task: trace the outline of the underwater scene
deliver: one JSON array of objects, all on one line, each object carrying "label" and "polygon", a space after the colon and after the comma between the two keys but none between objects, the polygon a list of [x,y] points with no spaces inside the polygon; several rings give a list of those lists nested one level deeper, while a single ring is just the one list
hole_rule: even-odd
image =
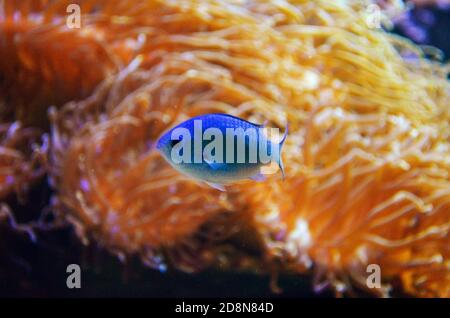
[{"label": "underwater scene", "polygon": [[0,0],[0,297],[64,298],[129,297],[159,298],[202,297],[332,298],[339,297],[450,298],[450,1],[350,0],[335,1],[315,0]]}]

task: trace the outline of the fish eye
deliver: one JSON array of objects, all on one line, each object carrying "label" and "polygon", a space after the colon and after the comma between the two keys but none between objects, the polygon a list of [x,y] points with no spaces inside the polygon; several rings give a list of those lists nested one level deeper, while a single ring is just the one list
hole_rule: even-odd
[{"label": "fish eye", "polygon": [[182,140],[171,140],[170,143],[171,148],[172,148]]}]

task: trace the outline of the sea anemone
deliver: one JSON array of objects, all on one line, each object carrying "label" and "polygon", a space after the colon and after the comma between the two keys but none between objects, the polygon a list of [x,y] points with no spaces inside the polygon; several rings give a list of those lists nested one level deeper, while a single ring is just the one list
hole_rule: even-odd
[{"label": "sea anemone", "polygon": [[[163,270],[168,263],[186,271],[194,271],[209,266],[313,273],[317,291],[330,284],[339,295],[348,292],[354,286],[387,296],[390,284],[397,279],[406,293],[419,296],[450,297],[449,243],[450,165],[450,127],[448,66],[426,59],[420,49],[408,41],[367,23],[366,1],[211,1],[139,1],[132,3],[99,0],[79,2],[89,29],[102,31],[102,45],[84,38],[85,28],[70,31],[80,42],[67,44],[74,49],[94,53],[86,58],[74,59],[72,66],[87,65],[89,88],[81,92],[74,76],[63,68],[55,68],[50,81],[42,81],[46,70],[40,67],[32,80],[50,93],[39,102],[47,108],[61,91],[68,104],[50,110],[51,127],[48,168],[55,194],[55,208],[70,221],[83,241],[93,240],[121,257],[139,254],[146,264]],[[263,183],[249,182],[230,186],[224,194],[180,175],[164,162],[154,149],[155,140],[168,128],[192,116],[212,112],[229,113],[252,121],[282,128],[288,122],[290,133],[283,152],[287,178],[284,182],[275,174]],[[366,286],[367,268],[371,264],[380,265],[384,286],[374,290]],[[45,65],[53,56],[42,51],[41,57],[30,56],[30,65]],[[45,25],[50,34],[60,34],[64,24],[36,22]],[[7,100],[22,106],[18,93],[13,93]],[[12,60],[24,65],[17,50],[12,50]],[[55,92],[54,79],[65,88]],[[39,12],[54,13],[47,7],[41,7]],[[382,11],[381,22],[390,22]],[[67,2],[58,2],[59,9]]]},{"label": "sea anemone", "polygon": [[40,136],[41,132],[33,128],[23,128],[19,122],[7,123],[0,124],[0,200],[4,200],[13,193],[21,197],[25,195],[32,183],[42,177],[46,172],[42,164],[43,148],[39,148]]}]

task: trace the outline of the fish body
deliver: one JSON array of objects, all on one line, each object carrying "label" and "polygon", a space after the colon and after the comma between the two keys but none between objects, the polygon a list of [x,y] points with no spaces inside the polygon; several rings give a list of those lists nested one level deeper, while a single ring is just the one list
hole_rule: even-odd
[{"label": "fish body", "polygon": [[[184,174],[205,182],[216,188],[223,189],[222,185],[228,184],[247,179],[262,180],[261,168],[272,162],[277,162],[284,175],[281,159],[281,147],[287,135],[287,129],[281,143],[274,143],[261,131],[265,126],[252,123],[237,117],[226,114],[207,114],[192,118],[171,129],[161,136],[157,143],[157,148],[163,156],[175,169]],[[267,162],[269,156],[271,161]],[[264,156],[260,154],[264,152]]]}]

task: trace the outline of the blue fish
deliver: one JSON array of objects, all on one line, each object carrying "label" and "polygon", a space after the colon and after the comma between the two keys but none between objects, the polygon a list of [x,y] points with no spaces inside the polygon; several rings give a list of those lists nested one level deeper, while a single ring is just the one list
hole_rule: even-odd
[{"label": "blue fish", "polygon": [[258,125],[228,114],[204,114],[190,119],[170,129],[160,137],[157,143],[157,149],[168,162],[172,166],[178,171],[195,179],[200,180],[219,190],[224,191],[224,185],[234,183],[242,180],[251,179],[260,181],[265,179],[262,168],[274,162],[278,164],[284,178],[284,170],[281,158],[281,149],[288,133],[287,126],[283,137],[280,142],[275,143],[271,141],[263,129],[269,130],[262,125]]}]

